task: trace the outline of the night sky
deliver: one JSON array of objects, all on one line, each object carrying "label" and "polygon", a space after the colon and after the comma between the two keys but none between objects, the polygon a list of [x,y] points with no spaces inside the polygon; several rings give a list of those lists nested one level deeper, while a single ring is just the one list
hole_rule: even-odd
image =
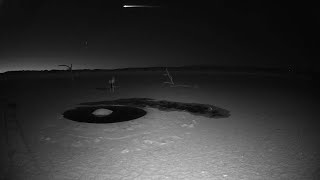
[{"label": "night sky", "polygon": [[[74,69],[108,69],[132,67],[165,66],[204,65],[250,66],[269,67],[301,66],[311,68],[319,67],[316,62],[317,46],[319,35],[319,11],[315,5],[301,2],[288,4],[277,1],[248,1],[235,3],[231,1],[212,1],[140,0],[131,1],[111,0],[28,0],[0,0],[0,73],[12,70],[40,70],[61,69],[58,64],[73,64]],[[154,8],[123,8],[124,4],[150,5]]]}]

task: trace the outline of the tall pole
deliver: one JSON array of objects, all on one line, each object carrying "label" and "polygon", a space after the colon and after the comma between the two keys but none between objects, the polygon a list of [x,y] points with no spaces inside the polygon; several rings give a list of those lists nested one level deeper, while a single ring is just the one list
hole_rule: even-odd
[{"label": "tall pole", "polygon": [[73,81],[74,79],[72,68],[72,63],[70,66],[71,77]]}]

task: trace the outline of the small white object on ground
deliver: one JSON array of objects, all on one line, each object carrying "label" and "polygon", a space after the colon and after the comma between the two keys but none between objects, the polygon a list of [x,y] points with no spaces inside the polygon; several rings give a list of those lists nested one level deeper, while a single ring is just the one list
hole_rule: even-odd
[{"label": "small white object on ground", "polygon": [[122,153],[128,153],[130,151],[127,149],[125,149],[120,152]]},{"label": "small white object on ground", "polygon": [[94,115],[100,117],[106,116],[112,113],[114,111],[107,109],[100,108],[102,109],[97,109],[93,112],[91,113]]}]

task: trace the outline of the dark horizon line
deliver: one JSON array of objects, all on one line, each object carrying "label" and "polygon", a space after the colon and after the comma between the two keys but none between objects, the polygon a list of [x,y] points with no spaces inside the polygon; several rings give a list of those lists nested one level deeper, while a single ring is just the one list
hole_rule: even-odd
[{"label": "dark horizon line", "polygon": [[[174,71],[181,70],[202,70],[206,71],[210,70],[219,71],[247,71],[252,72],[256,71],[271,72],[286,72],[288,71],[304,73],[316,73],[315,69],[308,67],[289,66],[275,67],[250,66],[240,66],[220,65],[186,65],[182,66],[161,66],[139,67],[118,68],[112,69],[73,69],[71,70],[76,72],[87,71],[101,71],[99,72],[106,71],[140,71],[138,70],[147,71],[154,71],[165,70],[165,68],[167,68]],[[68,71],[68,69],[52,69],[50,70],[18,70],[8,71],[0,73],[1,74],[21,73],[24,72],[35,72],[33,73],[42,72],[59,72]]]}]

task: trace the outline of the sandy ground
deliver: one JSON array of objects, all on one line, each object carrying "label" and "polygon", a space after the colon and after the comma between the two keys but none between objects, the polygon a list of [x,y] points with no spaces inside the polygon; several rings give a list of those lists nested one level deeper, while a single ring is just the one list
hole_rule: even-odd
[{"label": "sandy ground", "polygon": [[[169,87],[162,84],[165,79],[160,72],[122,72],[106,74],[100,77],[84,77],[80,75],[71,83],[68,79],[33,80],[15,81],[15,88],[10,90],[2,99],[2,104],[6,104],[4,99],[17,104],[16,109],[1,108],[2,113],[1,130],[3,134],[1,141],[1,174],[3,179],[8,179],[91,180],[160,179],[181,180],[258,179],[320,179],[320,147],[317,112],[319,105],[312,82],[288,77],[243,75],[235,74],[231,75],[198,73],[173,73],[176,83],[193,85],[193,88]],[[215,119],[192,115],[186,112],[166,112],[146,107],[147,115],[134,121],[114,124],[96,124],[80,123],[64,119],[61,114],[66,110],[75,107],[78,103],[136,97],[185,102],[192,102],[210,104],[229,110],[232,115],[227,118]],[[113,93],[95,89],[106,87],[107,81],[112,75],[116,76],[117,83],[120,87]],[[10,122],[5,125],[5,119]]]}]

